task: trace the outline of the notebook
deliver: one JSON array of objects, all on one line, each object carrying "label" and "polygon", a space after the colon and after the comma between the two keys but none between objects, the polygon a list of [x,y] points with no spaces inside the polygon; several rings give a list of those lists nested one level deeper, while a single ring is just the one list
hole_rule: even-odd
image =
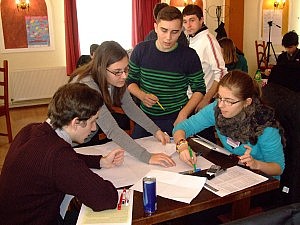
[{"label": "notebook", "polygon": [[[126,189],[126,198],[128,201],[125,200],[121,206],[121,209],[118,209],[118,205],[115,209],[111,209],[98,212],[94,212],[91,208],[88,207],[83,204],[80,211],[78,219],[76,225],[110,225],[114,224],[123,225],[130,225],[132,222],[133,197],[133,192],[135,191],[128,189]],[[120,197],[123,191],[123,188],[122,190],[118,190],[119,198],[120,200]]]}]

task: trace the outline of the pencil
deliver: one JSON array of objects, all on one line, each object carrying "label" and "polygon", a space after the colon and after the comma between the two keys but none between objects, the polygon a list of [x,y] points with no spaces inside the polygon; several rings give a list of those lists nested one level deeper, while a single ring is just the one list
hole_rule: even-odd
[{"label": "pencil", "polygon": [[[193,161],[193,153],[191,148],[190,147],[189,145],[188,147],[188,151],[189,149],[190,156],[192,159]],[[193,164],[194,172],[198,171],[197,170],[196,165],[195,163]]]},{"label": "pencil", "polygon": [[158,106],[159,105],[161,109],[165,111],[164,107],[161,105],[159,101],[157,101]]}]

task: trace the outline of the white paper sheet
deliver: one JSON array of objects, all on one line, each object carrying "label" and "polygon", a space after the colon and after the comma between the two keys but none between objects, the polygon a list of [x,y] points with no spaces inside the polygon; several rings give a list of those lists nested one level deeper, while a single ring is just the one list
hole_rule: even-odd
[{"label": "white paper sheet", "polygon": [[[144,163],[127,153],[125,153],[125,157],[123,165],[116,167],[107,169],[103,168],[99,170],[97,169],[93,169],[93,173],[94,172],[103,178],[111,181],[117,188],[135,184],[138,180],[145,176],[150,170],[158,170],[176,172],[181,172],[193,169],[185,163],[180,160],[178,154],[174,154],[175,150],[175,143],[170,143],[164,146],[158,141],[153,137],[147,137],[140,139],[136,140],[140,145],[146,148],[149,152],[154,153],[163,152],[171,156],[171,158],[175,161],[176,165],[175,167],[170,167],[166,168],[158,165],[151,165]],[[110,151],[114,149],[119,148],[119,146],[112,142],[110,142],[103,145],[91,146],[80,148],[75,149],[75,151],[82,154],[99,155],[99,154],[106,155]],[[213,164],[209,161],[201,156],[198,156],[196,166],[202,170],[207,169]]]},{"label": "white paper sheet", "polygon": [[[177,173],[165,171],[157,170],[151,170],[144,176],[155,177],[156,179],[156,185],[157,195],[170,199],[186,203],[190,203],[199,193],[203,187],[205,183],[206,179],[205,177],[199,177],[195,176],[183,175]],[[131,188],[131,189],[142,192],[143,190],[142,182],[142,178],[135,183]]]},{"label": "white paper sheet", "polygon": [[207,180],[205,185],[204,186],[206,189],[211,191],[217,195],[221,197],[225,196],[234,192],[236,192],[255,185],[265,181],[269,179],[265,177],[246,169],[239,166],[233,166],[235,167],[228,168],[225,172],[218,176],[217,176],[211,180]]}]

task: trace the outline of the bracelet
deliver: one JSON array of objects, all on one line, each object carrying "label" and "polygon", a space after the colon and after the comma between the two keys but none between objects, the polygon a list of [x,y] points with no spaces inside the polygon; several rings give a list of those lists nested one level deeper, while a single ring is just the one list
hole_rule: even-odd
[{"label": "bracelet", "polygon": [[176,146],[176,150],[178,153],[182,153],[181,152],[179,149],[182,145],[187,144],[188,144],[187,140],[185,139],[181,139],[177,142]]}]

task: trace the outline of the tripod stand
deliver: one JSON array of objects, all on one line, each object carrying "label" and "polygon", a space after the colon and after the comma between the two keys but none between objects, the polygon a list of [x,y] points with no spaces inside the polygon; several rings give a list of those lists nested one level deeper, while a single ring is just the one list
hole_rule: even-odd
[{"label": "tripod stand", "polygon": [[[261,65],[261,64],[264,60],[264,59],[266,55],[266,61],[265,65],[266,63],[266,67],[267,69],[269,65],[270,53],[270,47],[271,47],[276,61],[277,63],[277,56],[276,56],[274,48],[272,42],[270,41],[271,37],[271,29],[273,22],[274,21],[268,21],[269,28],[268,39],[268,40],[266,48],[265,48],[262,56],[259,63],[259,69]],[[275,24],[277,27],[281,28],[280,26]],[[267,56],[266,54],[267,51]]]}]

